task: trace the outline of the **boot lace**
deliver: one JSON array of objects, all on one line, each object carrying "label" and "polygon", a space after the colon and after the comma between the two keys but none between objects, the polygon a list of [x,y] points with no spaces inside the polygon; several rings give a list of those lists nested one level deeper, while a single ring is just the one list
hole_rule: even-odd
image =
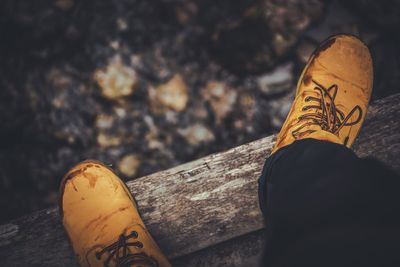
[{"label": "boot lace", "polygon": [[97,260],[101,260],[101,258],[104,254],[108,254],[103,264],[104,267],[110,267],[110,263],[113,262],[115,265],[115,267],[144,266],[155,267],[159,266],[157,262],[154,258],[150,257],[144,253],[130,253],[129,247],[141,249],[143,248],[143,243],[139,241],[132,241],[138,238],[138,234],[136,231],[132,231],[129,235],[126,236],[122,234],[119,237],[117,241],[97,252],[96,255]]},{"label": "boot lace", "polygon": [[[297,139],[304,135],[316,131],[310,129],[302,131],[305,127],[312,125],[316,125],[320,126],[322,130],[330,132],[337,135],[344,126],[351,126],[360,122],[362,117],[363,112],[360,106],[356,105],[346,116],[343,111],[342,111],[336,107],[335,100],[339,89],[337,85],[334,84],[327,88],[316,81],[312,80],[315,85],[314,89],[319,93],[319,97],[308,96],[305,98],[305,102],[313,101],[318,103],[311,105],[307,105],[303,107],[302,111],[306,111],[310,109],[316,109],[315,112],[302,115],[298,118],[299,122],[306,122],[292,132],[293,137]],[[356,119],[352,121],[349,121],[356,113],[357,115]],[[346,145],[349,139],[348,135],[344,141],[344,145]]]}]

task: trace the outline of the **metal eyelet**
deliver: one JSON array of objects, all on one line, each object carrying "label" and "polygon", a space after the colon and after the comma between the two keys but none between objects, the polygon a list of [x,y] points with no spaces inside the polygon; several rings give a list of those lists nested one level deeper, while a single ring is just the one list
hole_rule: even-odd
[{"label": "metal eyelet", "polygon": [[136,231],[132,231],[131,234],[131,235],[133,238],[137,238],[138,237],[138,233]]}]

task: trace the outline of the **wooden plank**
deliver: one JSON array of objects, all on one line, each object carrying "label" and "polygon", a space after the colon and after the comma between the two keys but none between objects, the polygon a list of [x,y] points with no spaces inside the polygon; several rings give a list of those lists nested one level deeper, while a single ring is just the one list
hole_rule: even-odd
[{"label": "wooden plank", "polygon": [[265,237],[264,228],[263,230],[252,232],[243,236],[240,236],[227,241],[190,254],[185,256],[174,259],[171,263],[174,267],[185,267],[189,266],[204,267],[214,266],[223,267],[241,267],[260,266]]},{"label": "wooden plank", "polygon": [[[260,244],[262,237],[256,234],[264,227],[257,199],[257,182],[264,160],[268,156],[273,145],[274,135],[247,144],[160,172],[128,182],[128,186],[137,199],[143,218],[149,229],[169,258],[178,265],[185,266],[185,262],[191,266],[197,259],[200,267],[202,258],[210,259],[209,266],[218,266],[212,264],[213,260],[232,262],[232,266],[246,266],[237,256],[238,238],[242,237],[250,243]],[[77,266],[59,220],[57,207],[35,213],[0,226],[0,262],[5,266]],[[370,109],[362,133],[355,146],[355,151],[361,156],[373,155],[400,172],[400,119],[400,93],[376,102]],[[253,255],[260,252],[260,245],[250,249]],[[214,250],[218,246],[220,250]]]}]

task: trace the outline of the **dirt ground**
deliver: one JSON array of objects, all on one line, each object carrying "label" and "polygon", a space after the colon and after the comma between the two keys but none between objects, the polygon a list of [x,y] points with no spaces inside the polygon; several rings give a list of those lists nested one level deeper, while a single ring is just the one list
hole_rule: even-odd
[{"label": "dirt ground", "polygon": [[374,100],[399,91],[400,75],[400,4],[395,1],[356,1],[280,0],[246,1],[212,0],[34,0],[5,0],[0,3],[0,195],[0,222],[57,204],[59,182],[63,175],[71,166],[84,159],[91,158],[100,160],[112,166],[123,179],[130,180],[266,136],[278,131],[289,109],[297,78],[308,58],[319,42],[336,33],[350,33],[361,37],[371,49],[375,65]]}]

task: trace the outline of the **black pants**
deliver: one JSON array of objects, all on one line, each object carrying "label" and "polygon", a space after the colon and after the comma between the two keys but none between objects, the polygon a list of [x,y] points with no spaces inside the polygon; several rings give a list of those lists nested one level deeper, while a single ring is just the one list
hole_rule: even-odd
[{"label": "black pants", "polygon": [[312,139],[303,139],[279,150],[266,161],[259,183],[260,206],[266,219],[267,239],[263,266],[400,266],[400,177],[374,159],[360,159],[352,151],[341,145]]}]

